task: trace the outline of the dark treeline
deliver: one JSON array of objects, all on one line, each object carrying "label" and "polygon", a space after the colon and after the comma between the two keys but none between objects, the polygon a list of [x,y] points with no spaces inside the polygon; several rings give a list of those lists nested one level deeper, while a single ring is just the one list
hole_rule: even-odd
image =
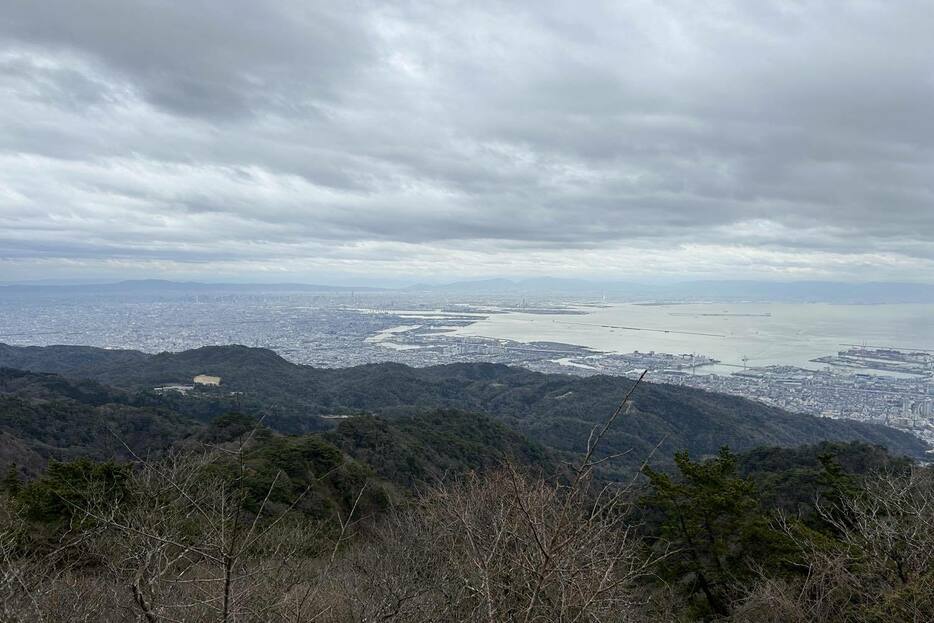
[{"label": "dark treeline", "polygon": [[[378,364],[342,369],[321,369],[293,364],[267,350],[235,346],[213,347],[157,355],[81,347],[24,348],[0,345],[0,366],[63,376],[33,379],[35,384],[102,384],[97,398],[91,391],[59,390],[60,401],[87,404],[104,413],[116,410],[131,414],[138,428],[153,428],[153,434],[140,436],[159,440],[175,429],[181,437],[188,433],[177,427],[178,418],[185,418],[193,428],[234,409],[257,418],[276,431],[293,434],[331,430],[337,420],[326,417],[368,414],[394,419],[446,409],[486,414],[534,442],[560,453],[578,453],[595,423],[615,408],[634,382],[625,378],[600,376],[586,378],[535,373],[524,369],[492,364],[458,364],[417,369],[397,364]],[[619,479],[627,479],[647,455],[669,464],[675,452],[685,449],[695,456],[713,456],[723,444],[740,451],[762,446],[790,447],[824,440],[859,441],[883,445],[895,454],[923,457],[927,445],[910,434],[879,425],[795,414],[736,397],[669,385],[644,383],[632,402],[626,426],[609,430],[600,451],[606,454],[629,453],[603,468]],[[168,383],[190,383],[193,376],[204,373],[222,377],[220,388],[200,388],[186,396],[172,392],[156,395],[151,388]],[[67,440],[50,440],[38,452],[53,457],[55,447],[67,447]],[[0,392],[35,404],[35,398],[2,389],[4,372],[0,371]],[[171,413],[177,418],[171,422],[158,415]]]}]

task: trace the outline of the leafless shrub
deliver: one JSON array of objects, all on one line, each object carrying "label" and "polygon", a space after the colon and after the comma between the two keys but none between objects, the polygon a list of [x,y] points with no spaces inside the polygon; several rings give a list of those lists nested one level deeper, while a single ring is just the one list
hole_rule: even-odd
[{"label": "leafless shrub", "polygon": [[333,613],[334,621],[374,621],[394,618],[405,621],[628,621],[641,619],[642,600],[634,589],[636,580],[649,573],[653,561],[644,559],[639,545],[626,521],[627,504],[623,493],[607,490],[589,492],[580,482],[573,487],[551,484],[541,479],[525,477],[509,465],[502,471],[485,476],[470,475],[461,482],[438,487],[412,508],[383,524],[369,544],[354,550],[336,570],[336,593],[343,597]]},{"label": "leafless shrub", "polygon": [[278,475],[256,511],[246,511],[245,469],[243,459],[247,439],[235,447],[172,455],[156,462],[140,459],[128,485],[133,499],[92,498],[73,509],[73,530],[66,531],[53,557],[16,554],[16,514],[8,513],[6,529],[0,530],[0,557],[4,606],[10,615],[2,620],[55,621],[59,620],[120,621],[238,621],[315,620],[296,611],[290,599],[297,592],[313,593],[322,574],[320,559],[322,550],[336,553],[351,526],[351,517],[340,518],[342,528],[334,539],[321,523],[292,511],[300,500],[276,514],[265,512]]},{"label": "leafless shrub", "polygon": [[835,505],[817,504],[821,516],[837,535],[833,539],[801,529],[788,520],[782,521],[780,527],[799,546],[808,571],[802,580],[765,579],[753,590],[736,620],[779,621],[934,621],[934,472],[928,468],[915,468],[908,475],[880,474],[868,480],[860,492]]},{"label": "leafless shrub", "polygon": [[328,621],[357,622],[382,620],[479,622],[522,621],[631,621],[644,619],[644,598],[636,589],[637,580],[649,574],[657,559],[647,559],[628,521],[631,500],[627,487],[594,487],[593,469],[607,459],[594,460],[596,448],[612,424],[628,407],[631,390],[616,411],[593,431],[581,463],[574,466],[570,482],[554,482],[523,474],[510,463],[491,475],[470,475],[457,482],[438,485],[415,505],[385,520],[366,543],[350,552],[334,570]]},{"label": "leafless shrub", "polygon": [[27,528],[8,497],[0,495],[0,621],[13,623],[75,621],[100,621],[102,612],[115,611],[115,596],[110,586],[105,590],[99,574],[86,568],[81,556],[71,555],[72,547],[87,549],[88,538],[78,540],[69,534],[64,540],[65,545],[58,546],[40,556],[35,556],[24,550]]}]

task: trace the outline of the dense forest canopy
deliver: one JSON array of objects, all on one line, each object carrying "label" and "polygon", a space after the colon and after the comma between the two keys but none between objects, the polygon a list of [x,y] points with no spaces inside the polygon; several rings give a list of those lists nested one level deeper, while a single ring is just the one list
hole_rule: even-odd
[{"label": "dense forest canopy", "polygon": [[[585,378],[544,374],[496,364],[457,364],[422,368],[386,363],[339,369],[321,369],[293,364],[268,350],[237,346],[211,347],[158,355],[70,346],[24,348],[0,345],[0,366],[60,374],[72,379],[89,379],[118,389],[108,390],[130,407],[170,412],[202,423],[234,409],[262,419],[267,426],[287,434],[330,430],[344,416],[366,414],[395,418],[442,409],[487,414],[533,441],[559,452],[579,452],[595,423],[613,411],[634,382],[626,378],[599,376]],[[723,444],[740,451],[759,446],[788,447],[827,440],[857,440],[885,446],[896,454],[922,457],[928,446],[914,436],[879,425],[794,414],[744,399],[688,388],[647,382],[634,397],[625,424],[609,431],[602,453],[629,452],[604,468],[622,477],[636,469],[650,453],[669,464],[674,453],[686,449],[696,456],[713,456]],[[187,396],[174,392],[154,394],[152,388],[173,383],[189,383],[199,373],[222,377],[219,388],[199,387]]]}]

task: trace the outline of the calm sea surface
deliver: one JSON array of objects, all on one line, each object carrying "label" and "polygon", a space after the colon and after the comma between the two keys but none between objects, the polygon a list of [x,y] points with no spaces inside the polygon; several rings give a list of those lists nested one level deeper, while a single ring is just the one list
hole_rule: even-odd
[{"label": "calm sea surface", "polygon": [[622,304],[603,308],[587,308],[587,315],[542,315],[519,313],[495,314],[486,319],[457,330],[455,334],[509,339],[522,342],[551,341],[578,345],[609,352],[653,351],[672,353],[696,353],[713,357],[725,363],[740,364],[745,356],[750,366],[781,364],[812,368],[821,366],[810,362],[812,358],[836,353],[849,344],[934,350],[934,304],[879,305],[783,304],[698,304],[652,305]]}]

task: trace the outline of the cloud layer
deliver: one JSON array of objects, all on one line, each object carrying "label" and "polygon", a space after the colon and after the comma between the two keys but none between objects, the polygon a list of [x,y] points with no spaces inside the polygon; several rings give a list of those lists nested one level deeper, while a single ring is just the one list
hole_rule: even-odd
[{"label": "cloud layer", "polygon": [[0,269],[7,279],[91,275],[162,276],[379,277],[423,281],[428,273],[446,277],[491,275],[672,276],[934,280],[934,5],[928,2],[612,2],[346,2],[91,0],[87,2],[11,0],[0,21]]}]

